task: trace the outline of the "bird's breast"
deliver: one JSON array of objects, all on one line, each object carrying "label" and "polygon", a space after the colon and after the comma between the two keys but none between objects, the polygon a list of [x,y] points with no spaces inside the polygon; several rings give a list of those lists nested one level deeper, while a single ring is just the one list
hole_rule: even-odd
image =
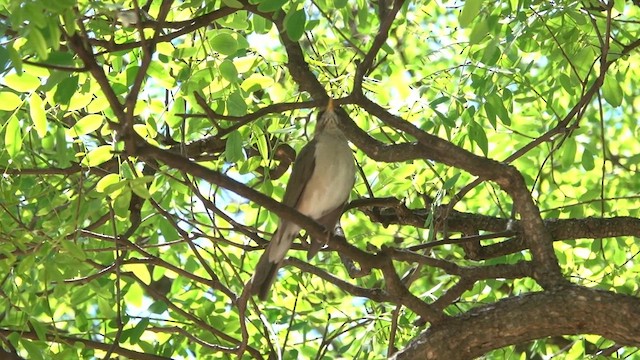
[{"label": "bird's breast", "polygon": [[340,206],[347,200],[355,180],[355,166],[352,152],[345,138],[334,134],[321,134],[317,139],[314,157],[316,165],[301,197],[301,201],[298,205],[298,210],[302,213],[317,219]]}]

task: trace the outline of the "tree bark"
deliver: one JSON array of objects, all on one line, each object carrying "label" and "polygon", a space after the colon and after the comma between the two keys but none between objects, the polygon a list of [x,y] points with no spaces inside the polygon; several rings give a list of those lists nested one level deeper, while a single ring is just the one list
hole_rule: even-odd
[{"label": "tree bark", "polygon": [[597,334],[624,345],[640,346],[640,322],[636,320],[640,315],[640,299],[607,291],[597,290],[571,285],[548,291],[533,293],[506,299],[493,304],[479,307],[442,324],[433,326],[418,336],[404,349],[393,356],[395,360],[416,359],[473,359],[495,349],[550,336],[582,334]]}]

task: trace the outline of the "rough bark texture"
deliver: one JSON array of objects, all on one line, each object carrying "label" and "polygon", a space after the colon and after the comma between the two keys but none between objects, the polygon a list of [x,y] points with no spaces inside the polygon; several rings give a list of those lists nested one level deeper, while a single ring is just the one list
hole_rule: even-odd
[{"label": "rough bark texture", "polygon": [[634,320],[640,316],[640,299],[610,292],[575,286],[567,286],[556,289],[509,298],[490,305],[479,307],[460,316],[450,319],[445,323],[431,327],[419,336],[408,346],[393,357],[397,360],[414,359],[472,359],[494,349],[549,336],[580,334],[598,334],[624,345],[640,346],[640,322]]}]

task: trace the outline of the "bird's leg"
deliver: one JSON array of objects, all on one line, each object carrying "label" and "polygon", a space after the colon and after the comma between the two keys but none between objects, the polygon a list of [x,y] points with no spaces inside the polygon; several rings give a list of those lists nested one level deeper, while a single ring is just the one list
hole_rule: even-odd
[{"label": "bird's leg", "polygon": [[332,237],[332,231],[326,228],[325,228],[322,236],[318,238],[314,237],[310,237],[309,243],[309,249],[307,255],[307,259],[310,260],[318,253],[320,249],[324,247]]}]

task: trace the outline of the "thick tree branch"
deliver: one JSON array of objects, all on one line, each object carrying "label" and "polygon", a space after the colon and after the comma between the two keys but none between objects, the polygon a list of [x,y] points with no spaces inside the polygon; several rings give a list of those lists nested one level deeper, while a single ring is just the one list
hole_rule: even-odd
[{"label": "thick tree branch", "polygon": [[632,346],[640,346],[640,322],[628,320],[635,319],[640,312],[640,299],[625,295],[571,285],[545,291],[505,299],[493,304],[482,306],[449,320],[445,323],[433,326],[417,337],[404,349],[392,358],[397,360],[418,359],[472,359],[495,349],[510,345],[550,336],[578,334],[597,334],[622,344]]},{"label": "thick tree branch", "polygon": [[[502,237],[510,237],[506,241],[479,247],[475,253],[466,253],[467,257],[473,260],[483,260],[502,256],[529,249],[522,236],[521,229],[521,221],[476,214],[454,211],[446,213],[446,206],[441,206],[436,209],[434,217],[435,221],[446,221],[448,233],[460,232],[464,234],[482,232],[491,232]],[[551,241],[564,241],[568,240],[608,238],[624,236],[633,236],[640,237],[640,219],[632,217],[591,218],[577,219],[547,219],[543,221],[545,227],[551,235]],[[349,203],[349,208],[357,208],[369,216],[372,220],[381,223],[384,227],[393,224],[421,228],[425,228],[425,223],[430,211],[426,209],[409,209],[397,199],[393,198],[383,199],[359,199]],[[446,244],[463,244],[463,241],[481,241],[480,237],[470,236],[462,239],[449,238],[411,247],[413,249],[440,246]],[[488,236],[493,239],[497,237]]]}]

